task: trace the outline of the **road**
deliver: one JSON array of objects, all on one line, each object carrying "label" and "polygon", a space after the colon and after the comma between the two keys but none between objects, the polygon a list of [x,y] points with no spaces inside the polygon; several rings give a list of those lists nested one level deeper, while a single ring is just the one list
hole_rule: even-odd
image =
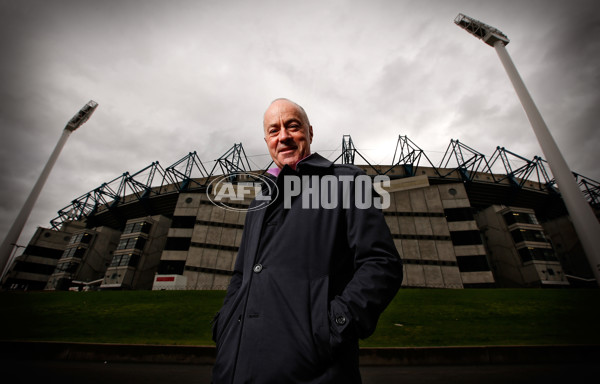
[{"label": "road", "polygon": [[[151,384],[210,383],[210,374],[211,366],[203,365],[177,364],[121,363],[59,360],[47,361],[1,360],[0,365],[2,382],[8,384],[53,383],[72,384]],[[453,366],[395,366],[391,367],[371,366],[361,367],[364,384],[386,384],[390,383],[415,384],[446,384],[450,383],[473,384],[480,383],[493,384],[508,383],[512,384],[557,383],[594,383],[593,377],[597,377],[600,365],[568,363],[564,364],[483,365]]]}]

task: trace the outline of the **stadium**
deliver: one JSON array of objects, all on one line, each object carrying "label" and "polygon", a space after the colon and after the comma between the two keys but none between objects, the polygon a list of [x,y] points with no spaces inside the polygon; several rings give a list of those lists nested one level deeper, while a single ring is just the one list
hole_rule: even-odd
[{"label": "stadium", "polygon": [[[558,190],[542,158],[527,159],[499,146],[489,157],[456,140],[451,140],[440,163],[435,166],[426,153],[406,136],[399,136],[392,161],[387,165],[373,164],[355,147],[351,137],[347,135],[342,138],[341,150],[327,157],[335,163],[354,164],[372,177],[384,175],[389,177],[390,205],[383,212],[405,267],[403,286],[409,288],[577,287],[597,285]],[[244,226],[245,212],[253,197],[227,202],[228,210],[211,201],[211,182],[225,175],[233,185],[256,183],[272,164],[262,167],[251,167],[242,145],[238,142],[215,161],[203,162],[195,151],[165,168],[156,161],[136,173],[127,172],[74,199],[58,213],[47,228],[39,227],[22,253],[14,258],[2,282],[4,290],[217,290],[226,289],[233,269]],[[599,183],[584,176],[573,173],[582,192],[598,217],[599,207]]]}]

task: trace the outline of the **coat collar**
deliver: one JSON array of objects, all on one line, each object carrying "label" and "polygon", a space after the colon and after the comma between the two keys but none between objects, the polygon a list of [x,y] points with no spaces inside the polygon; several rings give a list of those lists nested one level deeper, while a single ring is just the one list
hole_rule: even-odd
[{"label": "coat collar", "polygon": [[326,159],[317,153],[314,153],[299,162],[296,167],[299,173],[301,173],[307,168],[330,168],[333,164],[332,162]]},{"label": "coat collar", "polygon": [[278,168],[274,168],[267,171],[268,173],[276,178],[281,174],[299,173],[301,174],[312,168],[330,168],[333,164],[332,162],[326,159],[317,153],[313,153],[306,157],[297,163],[296,171],[292,170],[288,165],[284,165],[284,167],[280,169]]}]

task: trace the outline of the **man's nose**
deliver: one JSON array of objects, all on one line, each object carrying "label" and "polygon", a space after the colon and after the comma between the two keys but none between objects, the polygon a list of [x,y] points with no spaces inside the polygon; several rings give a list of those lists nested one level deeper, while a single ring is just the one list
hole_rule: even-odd
[{"label": "man's nose", "polygon": [[279,132],[279,141],[283,141],[287,140],[291,138],[291,136],[289,132],[286,128],[282,128]]}]

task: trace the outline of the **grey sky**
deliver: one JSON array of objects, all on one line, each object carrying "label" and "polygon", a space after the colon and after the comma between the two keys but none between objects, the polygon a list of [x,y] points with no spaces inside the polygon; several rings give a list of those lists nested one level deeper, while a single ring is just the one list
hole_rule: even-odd
[{"label": "grey sky", "polygon": [[56,212],[84,193],[128,171],[135,172],[157,160],[165,167],[194,150],[204,162],[216,159],[234,144],[241,142],[255,166],[265,166],[269,161],[262,136],[262,114],[272,98],[287,97],[305,106],[315,131],[313,149],[327,156],[338,156],[343,134],[351,134],[356,147],[374,163],[391,163],[398,135],[406,135],[438,163],[451,139],[457,139],[489,157],[499,145],[530,159],[542,153],[514,91],[493,48],[472,37],[452,23],[455,16],[461,12],[501,29],[512,40],[507,48],[572,170],[599,181],[598,157],[600,101],[600,14],[596,0],[486,1],[450,0],[442,1],[64,1],[0,0],[0,44],[2,52],[0,102],[0,234],[4,236],[54,147],[66,122],[91,98],[100,104],[90,121],[70,137],[18,242],[26,245],[36,226],[48,226]]}]

